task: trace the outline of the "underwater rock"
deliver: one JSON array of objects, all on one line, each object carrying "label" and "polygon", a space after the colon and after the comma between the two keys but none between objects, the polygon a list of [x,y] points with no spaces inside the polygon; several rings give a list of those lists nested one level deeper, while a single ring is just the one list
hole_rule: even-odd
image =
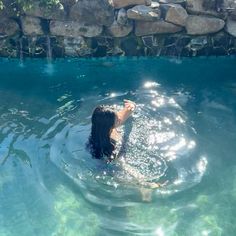
[{"label": "underwater rock", "polygon": [[150,7],[143,5],[139,5],[127,10],[127,15],[129,19],[132,19],[137,20],[150,21],[154,21],[160,19],[160,10],[157,8],[154,9]]},{"label": "underwater rock", "polygon": [[81,23],[72,21],[60,21],[52,20],[50,23],[50,30],[51,34],[57,36],[76,37],[80,36],[91,37],[95,37],[101,34],[103,29],[102,26],[94,25],[89,25],[85,23]]},{"label": "underwater rock", "polygon": [[229,19],[228,18],[226,25],[226,31],[231,35],[235,37],[236,37],[236,21]]},{"label": "underwater rock", "polygon": [[85,23],[94,25],[92,24],[100,25],[109,26],[113,23],[114,17],[114,10],[112,6],[108,0],[81,0],[72,6],[70,11],[69,18],[74,21],[83,22],[87,22]]},{"label": "underwater rock", "polygon": [[159,21],[155,21],[153,22],[149,21],[143,22],[145,21],[136,21],[135,24],[136,24],[135,31],[136,36],[140,36],[156,34],[170,33],[174,33],[178,32],[182,30],[182,27],[160,20]]},{"label": "underwater rock", "polygon": [[25,35],[43,35],[44,33],[41,24],[41,20],[39,18],[27,16],[23,16],[25,17],[21,17],[21,24],[24,36]]},{"label": "underwater rock", "polygon": [[108,28],[108,30],[113,37],[124,37],[128,35],[133,29],[133,26],[131,22],[129,22],[125,25],[121,25],[116,22],[118,21],[114,21],[112,25]]},{"label": "underwater rock", "polygon": [[45,19],[64,20],[66,16],[63,5],[59,3],[57,4],[53,4],[52,6],[48,7],[47,4],[43,4],[38,1],[35,1],[33,5],[25,10],[24,11],[25,14],[29,16],[38,17],[44,18]]},{"label": "underwater rock", "polygon": [[139,5],[144,5],[148,6],[151,5],[152,1],[150,0],[112,0],[112,1],[114,8],[118,9],[121,8],[130,6]]},{"label": "underwater rock", "polygon": [[165,10],[165,21],[178,25],[183,26],[185,26],[188,15],[187,11],[180,5],[176,4],[165,4],[167,5],[162,5]]},{"label": "underwater rock", "polygon": [[213,17],[201,16],[190,16],[187,18],[186,27],[187,33],[191,35],[201,35],[206,34],[215,33],[219,31],[224,28],[225,23],[224,21],[218,18]]},{"label": "underwater rock", "polygon": [[13,20],[8,18],[1,18],[0,21],[0,38],[11,36],[15,35],[16,34],[20,31],[19,26],[16,21]]}]

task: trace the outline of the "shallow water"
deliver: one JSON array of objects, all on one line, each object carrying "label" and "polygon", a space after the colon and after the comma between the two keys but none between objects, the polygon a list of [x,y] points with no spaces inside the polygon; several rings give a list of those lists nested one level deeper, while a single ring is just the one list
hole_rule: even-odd
[{"label": "shallow water", "polygon": [[[0,59],[0,226],[0,236],[31,235],[66,235],[96,236],[109,235],[156,235],[160,236],[193,235],[235,235],[236,229],[236,158],[236,81],[235,58],[202,58],[178,60],[174,59],[126,59],[74,60],[59,60],[50,64],[42,60],[31,60],[21,63],[15,60]],[[99,104],[108,104],[120,109],[123,99],[131,99],[137,103],[137,110],[121,130],[124,135],[123,146],[125,150],[120,155],[135,169],[145,176],[145,181],[165,183],[163,187],[156,189],[142,186],[116,163],[108,165],[99,161],[92,159],[84,148],[89,134],[91,113],[94,107]]]}]

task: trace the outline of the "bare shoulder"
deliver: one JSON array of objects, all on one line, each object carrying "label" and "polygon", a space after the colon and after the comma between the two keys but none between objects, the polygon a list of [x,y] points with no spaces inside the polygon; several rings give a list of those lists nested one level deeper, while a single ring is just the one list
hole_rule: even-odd
[{"label": "bare shoulder", "polygon": [[120,134],[116,129],[115,127],[114,130],[113,128],[110,136],[110,138],[111,138],[116,141],[118,142],[119,141],[121,137],[120,138],[121,135]]}]

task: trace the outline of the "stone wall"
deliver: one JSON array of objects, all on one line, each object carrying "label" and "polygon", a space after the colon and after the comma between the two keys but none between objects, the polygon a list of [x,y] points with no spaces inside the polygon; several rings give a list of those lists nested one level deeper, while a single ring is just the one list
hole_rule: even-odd
[{"label": "stone wall", "polygon": [[49,8],[36,0],[30,8],[22,9],[12,0],[4,0],[4,9],[0,11],[0,56],[7,57],[62,57],[66,56],[79,57],[128,56],[189,56],[212,55],[236,55],[236,2],[232,0],[63,0]]}]

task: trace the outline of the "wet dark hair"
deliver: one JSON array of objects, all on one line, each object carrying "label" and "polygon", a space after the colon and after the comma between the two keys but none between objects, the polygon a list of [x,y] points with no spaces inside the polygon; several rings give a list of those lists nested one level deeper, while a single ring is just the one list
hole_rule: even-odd
[{"label": "wet dark hair", "polygon": [[108,106],[101,105],[97,107],[96,107],[92,115],[92,123],[91,132],[88,143],[88,147],[93,157],[97,159],[101,159],[103,156],[107,156],[109,158],[111,157],[115,148],[115,144],[110,137],[112,130],[115,126],[116,120],[116,114],[112,108]]}]

